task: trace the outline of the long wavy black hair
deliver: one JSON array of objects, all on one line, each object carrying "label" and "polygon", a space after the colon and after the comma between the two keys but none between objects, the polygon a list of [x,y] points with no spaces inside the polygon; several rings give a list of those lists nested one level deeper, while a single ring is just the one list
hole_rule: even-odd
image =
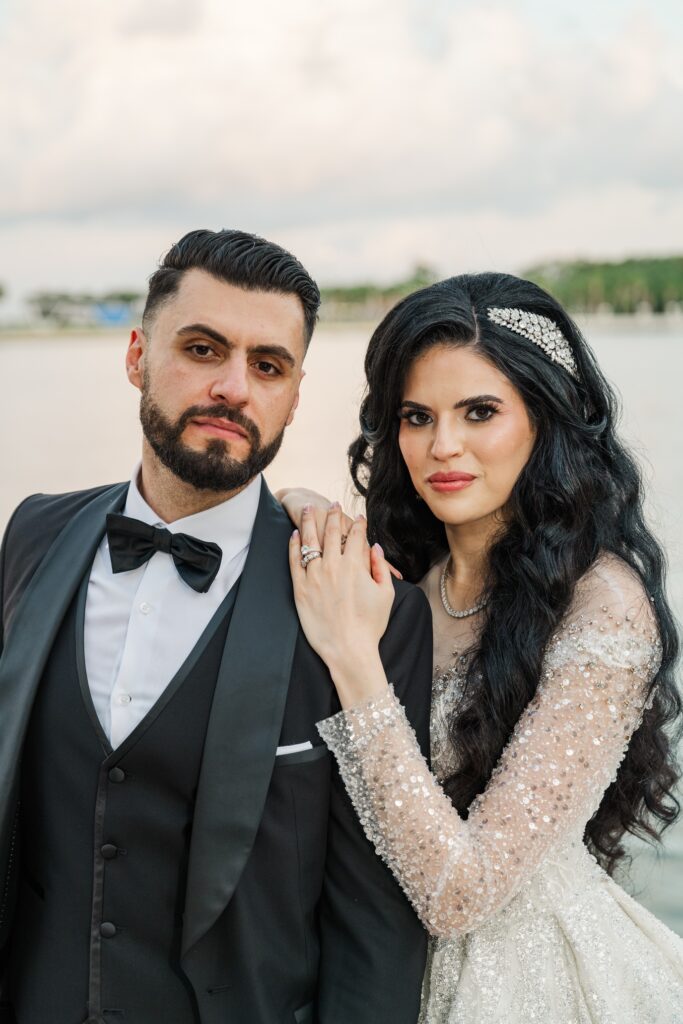
[{"label": "long wavy black hair", "polygon": [[[371,337],[365,363],[367,390],[361,408],[361,433],[349,449],[351,473],[359,492],[365,496],[370,538],[381,541],[387,556],[409,580],[417,581],[448,551],[444,525],[416,495],[398,445],[399,411],[409,368],[432,345],[471,346],[504,374],[522,396],[536,433],[534,448],[513,489],[502,528],[489,550],[488,604],[481,636],[469,665],[465,699],[450,724],[451,739],[458,752],[459,767],[444,785],[454,805],[464,817],[474,797],[484,789],[519,717],[537,689],[545,646],[569,607],[577,582],[602,552],[613,552],[636,571],[653,600],[663,648],[661,665],[652,686],[653,703],[631,741],[616,778],[586,829],[585,842],[610,874],[625,852],[622,842],[625,832],[656,840],[681,809],[673,791],[679,776],[675,752],[682,706],[674,675],[678,652],[677,629],[664,592],[665,558],[644,519],[642,482],[637,465],[616,434],[617,399],[575,323],[549,294],[530,282],[506,274],[488,273],[450,278],[411,294],[390,311]],[[569,342],[578,367],[579,380],[551,360],[534,343],[487,319],[490,307],[523,309],[552,319]]]}]

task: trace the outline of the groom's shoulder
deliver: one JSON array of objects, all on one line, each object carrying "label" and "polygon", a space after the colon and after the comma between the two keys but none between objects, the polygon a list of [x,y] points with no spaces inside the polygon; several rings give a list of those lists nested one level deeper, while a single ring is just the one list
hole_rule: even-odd
[{"label": "groom's shoulder", "polygon": [[61,531],[68,521],[91,501],[115,485],[108,484],[88,489],[54,494],[36,493],[25,498],[15,509],[9,521],[6,531],[6,537],[11,536],[13,543],[26,534],[38,540],[38,533],[47,533],[54,537]]},{"label": "groom's shoulder", "polygon": [[0,552],[0,621],[7,621],[13,607],[55,540],[70,520],[90,502],[109,489],[110,485],[58,494],[33,494],[23,500],[13,513],[5,531]]},{"label": "groom's shoulder", "polygon": [[422,589],[414,583],[408,582],[402,579],[398,579],[394,577],[393,583],[395,594],[395,606],[407,599],[416,604],[429,608],[429,603]]},{"label": "groom's shoulder", "polygon": [[403,622],[407,617],[411,617],[417,622],[426,623],[431,631],[431,611],[429,603],[422,589],[415,584],[394,578],[393,583],[395,596],[391,614],[390,629],[397,619]]},{"label": "groom's shoulder", "polygon": [[73,517],[98,496],[110,489],[112,485],[105,485],[84,490],[55,494],[36,493],[23,500],[14,511],[5,530],[2,547],[2,569],[5,579],[12,574],[12,567],[18,567],[23,573],[38,565],[57,537]]}]

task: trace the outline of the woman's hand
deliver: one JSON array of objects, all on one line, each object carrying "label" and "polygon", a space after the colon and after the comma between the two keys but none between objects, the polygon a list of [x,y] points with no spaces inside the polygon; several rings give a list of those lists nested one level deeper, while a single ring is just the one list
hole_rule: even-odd
[{"label": "woman's hand", "polygon": [[[324,552],[325,538],[325,529],[329,510],[334,507],[340,510],[341,531],[339,538],[342,551],[354,520],[340,508],[339,502],[331,502],[324,496],[310,489],[297,487],[298,488],[282,488],[275,492],[275,497],[282,505],[295,527],[301,531],[302,527],[304,508],[309,507],[314,518],[317,535],[320,541],[320,547]],[[399,570],[388,562],[390,573],[399,579],[403,578]]]},{"label": "woman's hand", "polygon": [[[320,547],[324,550],[324,534],[328,511],[334,503],[330,502],[326,497],[312,490],[296,487],[298,488],[284,488],[276,492],[275,496],[282,505],[294,526],[301,531],[304,507],[310,506],[315,523],[318,536],[322,541]],[[342,511],[341,516],[342,531],[341,539],[347,535],[353,524],[353,519]]]},{"label": "woman's hand", "polygon": [[[310,644],[328,666],[343,706],[347,707],[385,692],[387,682],[378,652],[379,642],[387,627],[394,597],[390,570],[379,545],[368,547],[365,518],[359,517],[351,526],[343,554],[341,548],[342,517],[338,506],[331,507],[327,515],[324,535],[321,542],[312,508],[308,505],[303,509],[301,532],[295,530],[290,543],[290,563],[297,609],[303,630]],[[302,546],[325,553],[309,561],[306,569],[302,565]]]}]

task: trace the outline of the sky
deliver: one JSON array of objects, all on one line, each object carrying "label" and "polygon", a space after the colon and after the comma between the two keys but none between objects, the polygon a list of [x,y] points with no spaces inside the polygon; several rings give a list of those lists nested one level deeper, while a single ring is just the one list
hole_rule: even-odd
[{"label": "sky", "polygon": [[6,289],[5,311],[34,289],[142,289],[160,256],[184,232],[196,227],[238,227],[262,234],[294,250],[319,282],[389,281],[406,275],[418,261],[442,274],[491,269],[519,272],[543,259],[677,253],[683,246],[683,14],[679,0],[652,0],[648,5],[624,0],[509,0],[505,3],[453,0],[202,0],[0,0],[0,281]]}]

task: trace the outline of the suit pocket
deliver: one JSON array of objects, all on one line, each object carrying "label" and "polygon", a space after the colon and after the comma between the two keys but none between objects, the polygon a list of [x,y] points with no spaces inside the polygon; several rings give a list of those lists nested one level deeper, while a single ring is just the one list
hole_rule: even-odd
[{"label": "suit pocket", "polygon": [[319,744],[308,749],[286,754],[278,755],[275,760],[275,767],[288,765],[308,763],[316,761],[329,755],[329,750],[325,744]]},{"label": "suit pocket", "polygon": [[294,1020],[295,1024],[312,1024],[314,1017],[314,1003],[312,1001],[294,1012]]}]

